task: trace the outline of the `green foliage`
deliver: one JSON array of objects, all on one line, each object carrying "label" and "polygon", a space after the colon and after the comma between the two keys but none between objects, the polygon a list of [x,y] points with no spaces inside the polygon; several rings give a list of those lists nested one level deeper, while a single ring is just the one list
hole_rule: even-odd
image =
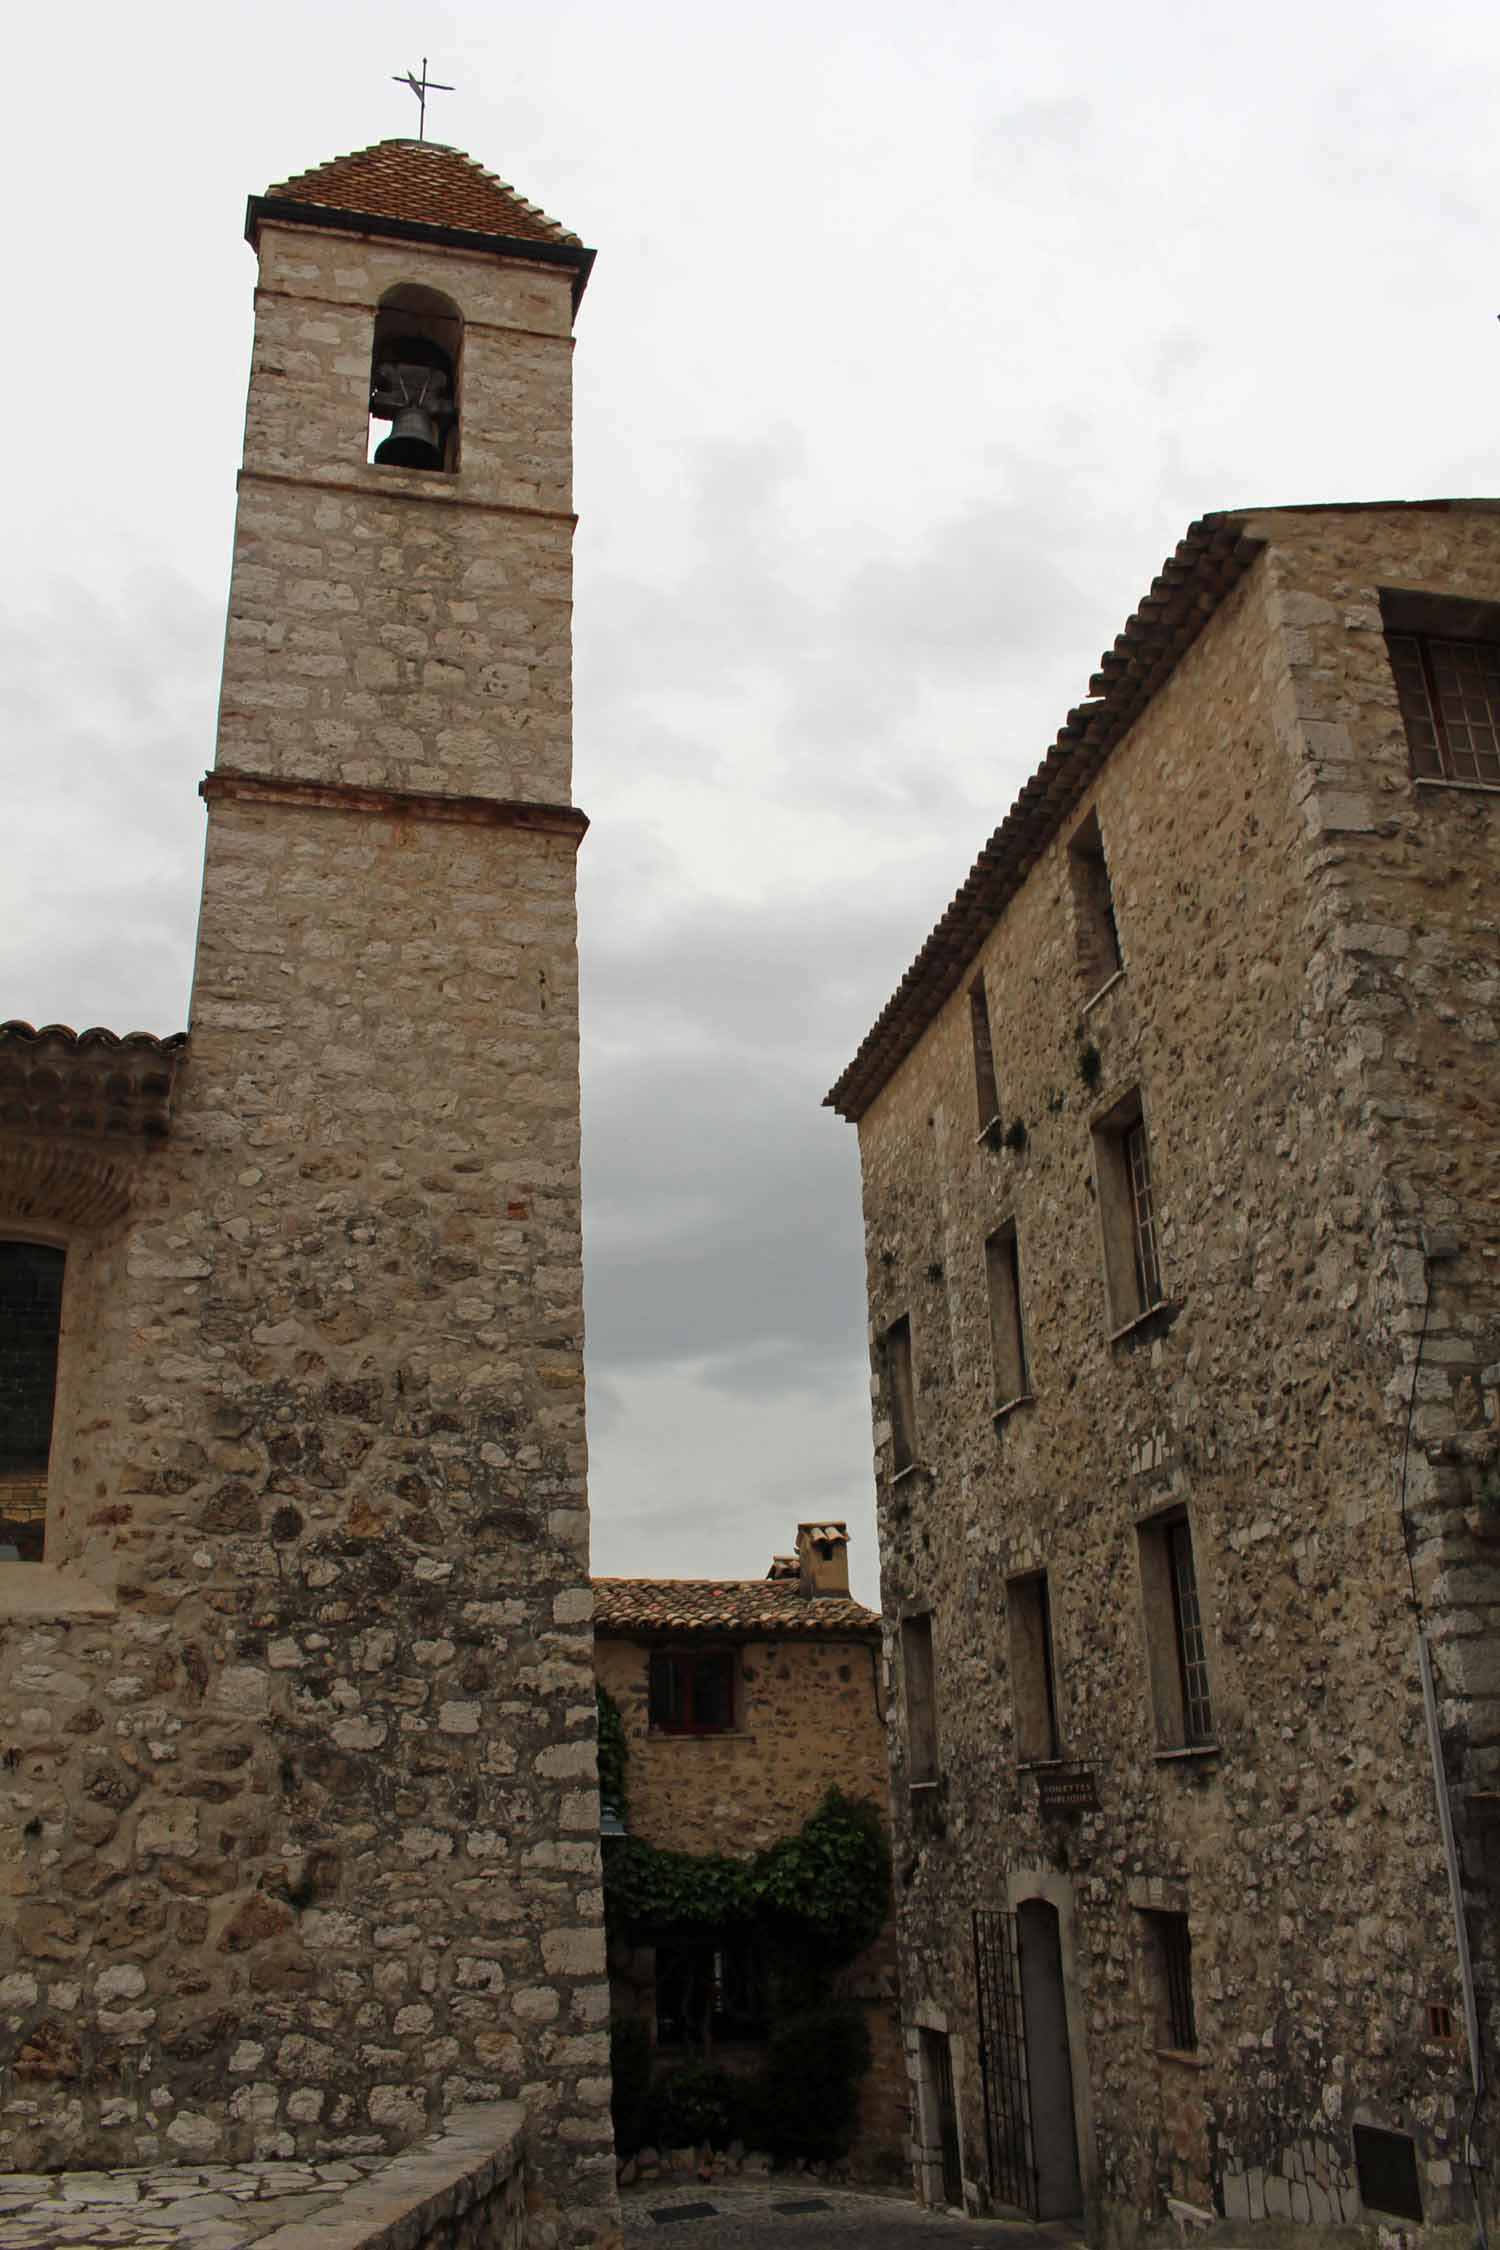
[{"label": "green foliage", "polygon": [[611,2106],[617,2152],[622,2156],[632,2155],[644,2144],[644,2121],[651,2085],[653,2058],[651,2027],[644,2017],[616,2017],[610,2019],[610,2055],[612,2079]]},{"label": "green foliage", "polygon": [[632,1837],[610,1847],[605,1858],[606,1917],[612,1930],[645,1933],[663,1929],[724,1930],[756,1921],[793,1941],[812,1943],[829,1967],[851,1959],[875,1939],[887,1916],[890,1891],[889,1855],[879,1815],[873,1806],[855,1802],[834,1788],[800,1830],[748,1861],[662,1850]]},{"label": "green foliage", "polygon": [[604,1875],[607,1919],[610,1929],[650,1931],[665,1928],[728,1928],[753,1916],[755,1903],[751,1878],[756,1862],[735,1861],[721,1855],[695,1855],[661,1849],[634,1837],[612,1844],[606,1852]]},{"label": "green foliage", "polygon": [[1028,1144],[1028,1134],[1024,1121],[1018,1117],[1012,1121],[1004,1136],[1005,1146],[1014,1153],[1021,1154]]},{"label": "green foliage", "polygon": [[1092,1091],[1101,1082],[1103,1071],[1102,1056],[1093,1041],[1080,1044],[1078,1059],[1079,1075],[1086,1089]]},{"label": "green foliage", "polygon": [[857,2124],[858,2085],[871,2060],[869,2034],[862,2010],[852,2001],[832,2001],[784,2020],[773,2032],[761,2070],[748,2092],[743,2119],[745,2137],[777,2158],[836,2159],[846,2154]]},{"label": "green foliage", "polygon": [[756,1862],[759,1900],[779,1919],[799,1926],[817,1939],[822,1956],[831,1964],[850,1960],[878,1937],[890,1907],[890,1858],[883,1828],[875,1806],[851,1800],[834,1788],[799,1832],[778,1842]]},{"label": "green foliage", "polygon": [[623,1821],[628,1809],[627,1780],[627,1744],[623,1722],[618,1706],[605,1688],[596,1686],[598,1736],[598,1768],[602,1803],[615,1808]]},{"label": "green foliage", "polygon": [[658,2149],[696,2146],[706,2141],[719,2150],[727,2146],[737,2130],[741,2105],[740,2088],[729,2073],[706,2064],[689,2062],[660,2075],[651,2088],[645,2116],[646,2138]]}]

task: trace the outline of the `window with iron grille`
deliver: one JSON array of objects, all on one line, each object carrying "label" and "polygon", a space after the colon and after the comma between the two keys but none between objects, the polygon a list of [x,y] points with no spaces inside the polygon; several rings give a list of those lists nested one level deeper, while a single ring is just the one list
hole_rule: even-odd
[{"label": "window with iron grille", "polygon": [[1119,1330],[1164,1301],[1158,1222],[1147,1132],[1139,1089],[1122,1098],[1094,1128],[1095,1170],[1104,1248],[1111,1329]]},{"label": "window with iron grille", "polygon": [[1163,1751],[1200,1748],[1214,1745],[1208,1642],[1202,1611],[1191,1526],[1185,1511],[1178,1509],[1150,1519],[1137,1526],[1146,1647],[1158,1744]]},{"label": "window with iron grille", "polygon": [[673,1734],[708,1734],[734,1731],[735,1721],[735,1683],[736,1659],[733,1650],[653,1651],[649,1662],[649,1723],[653,1732]]},{"label": "window with iron grille", "polygon": [[1415,777],[1500,787],[1500,643],[1490,640],[1439,637],[1421,633],[1387,632],[1387,644]]},{"label": "window with iron grille", "polygon": [[1145,1948],[1145,1967],[1153,2044],[1178,2053],[1193,2053],[1198,2046],[1192,1975],[1192,1954],[1188,1915],[1178,1911],[1150,1911],[1142,1914]]},{"label": "window with iron grille", "polygon": [[1213,1731],[1206,1648],[1196,1577],[1190,1528],[1185,1516],[1168,1523],[1166,1537],[1171,1571],[1176,1644],[1181,1678],[1185,1741],[1190,1744],[1212,1740]]},{"label": "window with iron grille", "polygon": [[62,1249],[24,1241],[0,1240],[0,1560],[42,1561],[44,1552],[46,1483],[54,1414],[60,1338],[64,1256]]}]

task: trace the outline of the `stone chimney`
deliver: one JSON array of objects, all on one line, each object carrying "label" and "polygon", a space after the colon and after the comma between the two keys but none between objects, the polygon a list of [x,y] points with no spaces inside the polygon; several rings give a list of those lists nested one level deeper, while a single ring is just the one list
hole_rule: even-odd
[{"label": "stone chimney", "polygon": [[849,1596],[847,1524],[840,1522],[799,1523],[796,1544],[798,1571],[803,1593],[810,1596]]}]

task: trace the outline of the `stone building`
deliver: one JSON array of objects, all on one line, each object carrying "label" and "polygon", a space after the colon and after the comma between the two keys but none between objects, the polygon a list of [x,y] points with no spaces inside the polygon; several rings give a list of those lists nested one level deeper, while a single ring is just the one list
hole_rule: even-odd
[{"label": "stone building", "polygon": [[[799,1829],[832,1789],[889,1810],[880,1618],[850,1596],[845,1524],[800,1524],[794,1556],[776,1558],[763,1581],[595,1579],[595,1645],[598,1683],[619,1710],[627,1752],[629,1834],[666,1849],[749,1859]],[[654,1942],[610,1948],[613,2012],[646,2017],[662,2062],[712,2051],[714,2061],[741,2073],[755,2068],[775,2016],[765,1965],[754,1931],[693,1928],[653,1932]],[[872,2064],[862,2083],[852,2165],[864,2175],[896,2176],[905,2169],[907,2087],[896,1997],[894,1935],[889,1926],[837,1979],[842,1990],[862,2003],[871,2039]]]},{"label": "stone building", "polygon": [[1239,2221],[1444,2223],[1471,2210],[1470,2154],[1491,2158],[1497,1955],[1492,1903],[1500,1822],[1500,1213],[1494,1160],[1500,1122],[1500,502],[1248,511],[1192,526],[828,1098],[860,1127],[884,1608],[899,1686],[892,1738],[903,2010],[920,2115],[914,2159],[927,2198],[1087,2214],[1093,2238],[1125,2240],[1170,2198]]},{"label": "stone building", "polygon": [[249,393],[190,1033],[165,1041],[8,1024],[0,1034],[0,1350],[12,1548],[44,1495],[44,1551],[0,1563],[5,1788],[0,1793],[0,2161],[24,2167],[399,2148],[457,2103],[521,2098],[528,2112],[533,2241],[606,2239],[616,2230],[605,2023],[582,1365],[574,869],[585,824],[570,787],[570,370],[573,318],[593,253],[457,151],[401,139],[331,163],[250,199],[247,229],[259,266]]}]

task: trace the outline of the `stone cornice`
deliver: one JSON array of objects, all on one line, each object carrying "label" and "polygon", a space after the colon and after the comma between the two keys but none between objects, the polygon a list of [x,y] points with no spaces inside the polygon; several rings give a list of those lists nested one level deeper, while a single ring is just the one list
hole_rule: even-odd
[{"label": "stone cornice", "polygon": [[515,829],[568,837],[578,845],[589,827],[588,817],[577,807],[526,801],[393,790],[280,777],[223,769],[206,774],[198,791],[205,801],[250,803],[443,824]]}]

